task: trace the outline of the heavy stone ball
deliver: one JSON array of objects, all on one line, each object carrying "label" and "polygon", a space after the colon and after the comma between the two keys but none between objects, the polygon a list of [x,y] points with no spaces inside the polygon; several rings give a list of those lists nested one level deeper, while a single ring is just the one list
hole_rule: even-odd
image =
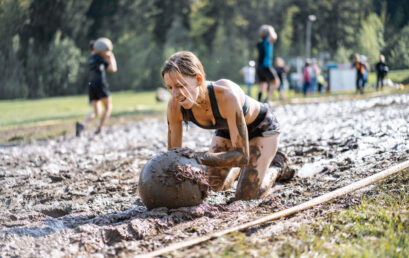
[{"label": "heavy stone ball", "polygon": [[112,51],[113,49],[113,45],[110,39],[106,38],[102,37],[104,38],[98,38],[94,43],[93,48],[95,52],[100,53],[106,52],[108,51]]},{"label": "heavy stone ball", "polygon": [[200,165],[195,158],[189,157],[186,153],[187,148],[181,149],[176,148],[172,150],[158,154],[148,161],[142,170],[139,181],[139,193],[144,204],[150,209],[160,207],[175,208],[200,205],[206,197],[209,189],[206,170],[204,166]]}]

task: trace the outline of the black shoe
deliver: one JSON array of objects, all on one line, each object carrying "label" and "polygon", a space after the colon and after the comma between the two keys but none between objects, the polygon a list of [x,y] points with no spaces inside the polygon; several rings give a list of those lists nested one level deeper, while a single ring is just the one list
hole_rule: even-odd
[{"label": "black shoe", "polygon": [[95,135],[97,135],[101,133],[101,128],[99,128],[95,131]]},{"label": "black shoe", "polygon": [[279,151],[278,150],[273,160],[270,165],[271,166],[279,167],[279,173],[277,178],[276,181],[287,181],[293,178],[295,174],[295,169],[289,167],[288,164],[288,160],[287,156],[283,153]]},{"label": "black shoe", "polygon": [[80,122],[76,122],[76,136],[79,137],[81,133],[84,129],[85,126],[81,123]]}]

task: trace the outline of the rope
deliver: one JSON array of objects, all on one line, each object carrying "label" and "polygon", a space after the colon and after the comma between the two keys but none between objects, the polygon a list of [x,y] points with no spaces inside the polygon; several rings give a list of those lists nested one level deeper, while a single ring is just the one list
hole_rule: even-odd
[{"label": "rope", "polygon": [[273,220],[288,216],[315,206],[342,196],[367,186],[393,175],[409,167],[409,160],[408,160],[378,173],[358,181],[346,186],[325,194],[293,207],[268,215],[247,223],[238,226],[199,237],[170,245],[164,248],[148,253],[138,255],[135,257],[153,257],[161,255],[183,248],[192,246],[221,236],[226,234],[245,229]]}]

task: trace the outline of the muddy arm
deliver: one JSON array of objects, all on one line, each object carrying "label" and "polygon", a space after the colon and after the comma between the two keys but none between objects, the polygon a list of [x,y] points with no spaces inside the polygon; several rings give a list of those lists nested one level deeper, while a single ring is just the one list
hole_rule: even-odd
[{"label": "muddy arm", "polygon": [[219,102],[221,109],[225,110],[225,114],[227,118],[229,129],[231,141],[233,149],[232,151],[221,152],[213,153],[207,152],[198,154],[200,161],[205,165],[216,167],[238,167],[247,166],[249,159],[249,147],[247,127],[245,121],[241,106],[239,103],[237,96],[232,95],[225,101]]},{"label": "muddy arm", "polygon": [[183,131],[182,122],[183,118],[181,113],[180,110],[180,106],[175,102],[171,99],[168,104],[168,109],[167,113],[168,121],[168,150],[170,150],[177,147],[181,147],[182,145],[182,137]]},{"label": "muddy arm", "polygon": [[203,165],[205,165],[215,167],[239,167],[247,165],[248,161],[248,158],[246,158],[244,153],[241,150],[237,149],[237,150],[225,152],[211,153],[209,152],[197,153],[199,159]]}]

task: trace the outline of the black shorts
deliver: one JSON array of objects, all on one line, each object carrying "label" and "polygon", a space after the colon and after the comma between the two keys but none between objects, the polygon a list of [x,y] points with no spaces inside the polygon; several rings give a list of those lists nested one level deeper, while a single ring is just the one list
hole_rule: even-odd
[{"label": "black shorts", "polygon": [[103,98],[109,97],[109,95],[110,95],[108,86],[103,84],[103,83],[95,81],[91,81],[93,82],[89,82],[89,101],[98,100],[99,100]]},{"label": "black shorts", "polygon": [[[256,137],[263,137],[272,136],[276,134],[280,133],[280,127],[278,122],[275,116],[271,110],[270,111],[266,104],[261,104],[260,111],[256,118],[251,124],[247,125],[248,133],[249,140]],[[228,129],[219,129],[215,131],[215,135],[223,138],[230,139],[230,134]]]},{"label": "black shorts", "polygon": [[278,79],[279,78],[277,73],[275,69],[272,67],[267,67],[259,66],[257,70],[257,74],[259,82],[267,82]]}]

